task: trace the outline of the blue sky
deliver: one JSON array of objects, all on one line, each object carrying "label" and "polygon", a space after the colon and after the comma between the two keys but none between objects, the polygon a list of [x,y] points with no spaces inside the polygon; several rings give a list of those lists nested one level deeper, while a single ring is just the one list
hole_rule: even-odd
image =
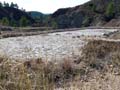
[{"label": "blue sky", "polygon": [[0,0],[0,1],[4,2],[2,1],[10,2],[8,3],[13,2],[14,2],[18,4],[20,8],[22,7],[28,11],[39,11],[45,13],[52,13],[58,9],[61,8],[71,7],[82,4],[90,0]]}]

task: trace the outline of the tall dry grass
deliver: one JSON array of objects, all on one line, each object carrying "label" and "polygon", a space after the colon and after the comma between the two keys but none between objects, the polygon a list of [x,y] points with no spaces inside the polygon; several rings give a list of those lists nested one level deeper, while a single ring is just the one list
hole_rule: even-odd
[{"label": "tall dry grass", "polygon": [[64,87],[64,83],[65,83],[72,80],[74,78],[76,70],[75,72],[71,64],[72,63],[68,61],[70,60],[66,60],[60,63],[56,64],[55,64],[52,62],[48,62],[46,63],[44,62],[40,59],[28,61],[23,62],[21,61],[13,61],[9,59],[5,58],[0,58],[0,88],[1,88],[0,90],[54,90],[56,88],[60,87]]},{"label": "tall dry grass", "polygon": [[82,56],[82,61],[84,61],[87,65],[88,66],[89,66],[98,70],[104,70],[108,68],[106,67],[112,66],[118,68],[120,68],[120,52],[119,54],[120,50],[120,42],[109,41],[95,40],[94,41],[90,41],[83,49]]},{"label": "tall dry grass", "polygon": [[119,42],[115,42],[105,41],[97,40],[99,41],[91,41],[83,48],[82,55],[78,60],[71,60],[71,58],[66,58],[60,62],[56,63],[52,62],[45,62],[41,59],[32,60],[26,61],[19,61],[11,60],[5,57],[0,57],[0,90],[119,90],[120,86],[120,52],[120,44]]}]

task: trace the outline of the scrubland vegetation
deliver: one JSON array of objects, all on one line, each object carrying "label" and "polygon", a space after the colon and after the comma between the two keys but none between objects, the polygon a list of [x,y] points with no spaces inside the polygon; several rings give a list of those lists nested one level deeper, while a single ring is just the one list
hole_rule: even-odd
[{"label": "scrubland vegetation", "polygon": [[66,58],[60,62],[48,62],[44,60],[40,59],[33,60],[27,61],[17,61],[11,60],[5,57],[1,56],[0,61],[0,90],[118,90],[119,86],[120,78],[120,51],[120,42],[105,41],[99,40],[95,40],[97,41],[90,41],[82,50],[82,56],[78,58],[80,59],[74,60],[69,59],[71,58]]}]

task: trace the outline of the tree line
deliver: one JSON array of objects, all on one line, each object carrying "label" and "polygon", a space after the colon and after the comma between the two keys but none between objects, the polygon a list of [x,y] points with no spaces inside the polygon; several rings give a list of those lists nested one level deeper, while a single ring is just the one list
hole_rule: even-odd
[{"label": "tree line", "polygon": [[9,26],[18,27],[16,26],[24,27],[28,25],[29,21],[26,17],[22,16],[20,20],[19,21],[15,21],[14,19],[9,20],[7,17],[3,17],[0,21],[0,24],[5,26]]},{"label": "tree line", "polygon": [[18,10],[19,6],[15,3],[11,2],[10,4],[4,1],[3,4],[1,1],[0,4],[0,8],[3,7],[8,7],[17,8]]},{"label": "tree line", "polygon": [[[20,26],[27,26],[29,22],[29,21],[25,16],[21,16],[20,20],[18,20],[16,21],[13,16],[14,16],[13,13],[10,13],[9,17],[11,18],[5,17],[1,18],[0,20],[0,24],[6,26],[11,26],[15,27]],[[11,2],[10,4],[4,1],[3,4],[1,1],[0,4],[0,8],[3,9],[6,7],[19,9],[19,8],[18,4]],[[21,9],[21,11],[26,11],[23,9]]]}]

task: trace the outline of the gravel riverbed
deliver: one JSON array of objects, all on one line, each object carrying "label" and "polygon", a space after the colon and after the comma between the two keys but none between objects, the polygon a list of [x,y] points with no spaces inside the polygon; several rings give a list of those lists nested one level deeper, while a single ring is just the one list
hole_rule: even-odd
[{"label": "gravel riverbed", "polygon": [[97,37],[104,38],[104,34],[108,34],[117,30],[118,29],[87,29],[85,30],[69,31],[63,32],[51,33],[38,35],[30,36],[26,36],[16,37],[0,39],[0,51],[1,55],[3,55],[7,57],[12,59],[23,60],[33,59],[41,58],[45,60],[58,60],[62,59],[66,57],[69,57],[74,58],[76,56],[80,56],[81,52],[81,48],[88,42],[85,39],[85,38],[90,37]]}]

